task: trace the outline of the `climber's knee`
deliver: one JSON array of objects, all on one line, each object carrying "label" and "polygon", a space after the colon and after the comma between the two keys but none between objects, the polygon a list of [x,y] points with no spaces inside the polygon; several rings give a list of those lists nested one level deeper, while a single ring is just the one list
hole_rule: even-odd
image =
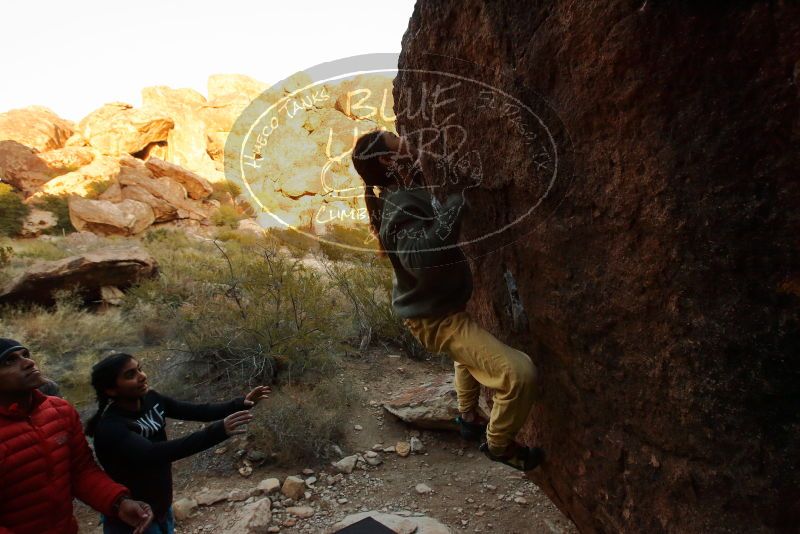
[{"label": "climber's knee", "polygon": [[518,395],[525,396],[530,396],[535,391],[538,374],[536,367],[527,355],[520,353],[521,357],[517,359],[515,363],[510,370],[512,388]]}]

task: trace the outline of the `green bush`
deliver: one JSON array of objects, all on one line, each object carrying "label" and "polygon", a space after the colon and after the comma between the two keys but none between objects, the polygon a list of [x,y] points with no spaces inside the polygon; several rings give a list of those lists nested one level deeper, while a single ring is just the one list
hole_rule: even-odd
[{"label": "green bush", "polygon": [[0,243],[0,287],[13,278],[13,275],[9,267],[11,264],[14,253],[14,249],[10,246]]},{"label": "green bush", "polygon": [[237,211],[235,207],[227,204],[223,204],[211,215],[211,222],[217,226],[224,226],[232,228],[236,228],[238,226],[238,222],[243,218],[243,215]]},{"label": "green bush", "polygon": [[0,183],[0,235],[9,236],[14,236],[19,235],[22,229],[25,217],[29,214],[30,208],[24,204],[19,194],[8,184]]},{"label": "green bush", "polygon": [[178,247],[166,238],[161,241],[151,241],[147,246],[161,266],[161,274],[158,279],[145,281],[130,291],[127,306],[151,305],[165,329],[180,343],[198,366],[209,371],[208,380],[223,379],[234,382],[253,380],[293,382],[306,374],[327,373],[335,362],[336,325],[328,302],[324,298],[326,286],[321,274],[277,251],[275,244],[266,239],[257,244],[235,241],[195,244],[191,247]]},{"label": "green bush", "polygon": [[57,297],[56,307],[50,308],[42,308],[38,307],[3,309],[0,315],[0,324],[3,330],[15,332],[33,349],[49,356],[59,356],[77,350],[102,350],[109,349],[121,344],[130,344],[136,340],[134,327],[127,322],[118,309],[112,309],[106,312],[94,313],[84,309],[81,305],[79,296],[74,293],[64,292]]},{"label": "green bush", "polygon": [[178,248],[190,247],[191,243],[186,233],[182,231],[170,228],[161,227],[159,228],[150,228],[142,237],[142,241],[146,244],[154,245],[150,248],[156,249],[175,250]]}]

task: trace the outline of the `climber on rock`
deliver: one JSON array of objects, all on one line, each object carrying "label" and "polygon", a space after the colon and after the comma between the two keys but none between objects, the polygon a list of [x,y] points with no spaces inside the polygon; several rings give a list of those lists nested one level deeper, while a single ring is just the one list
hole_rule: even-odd
[{"label": "climber on rock", "polygon": [[83,432],[78,414],[68,402],[57,397],[45,395],[37,389],[46,383],[26,347],[11,339],[0,339],[0,481],[0,534],[78,534],[78,525],[73,515],[72,498],[77,498],[99,511],[130,526],[132,532],[139,534],[149,527],[154,516],[146,503],[131,500],[128,488],[114,482],[96,464]]},{"label": "climber on rock", "polygon": [[[356,142],[352,157],[354,165],[365,184],[365,199],[371,230],[377,238],[381,253],[388,256],[394,271],[392,302],[395,313],[403,319],[405,325],[427,350],[436,353],[446,353],[453,359],[459,415],[456,419],[465,438],[479,440],[485,435],[486,442],[481,444],[481,450],[491,459],[524,471],[533,469],[544,460],[543,449],[525,447],[515,442],[515,437],[530,412],[535,390],[536,369],[528,355],[504,344],[476,323],[465,310],[472,291],[472,275],[466,258],[457,243],[462,214],[469,207],[464,190],[450,195],[442,205],[423,184],[422,176],[432,156],[415,148],[407,139],[385,131],[374,131],[363,135]],[[489,424],[479,415],[478,404],[481,384],[495,391]],[[475,183],[465,176],[459,183],[468,188]]]}]

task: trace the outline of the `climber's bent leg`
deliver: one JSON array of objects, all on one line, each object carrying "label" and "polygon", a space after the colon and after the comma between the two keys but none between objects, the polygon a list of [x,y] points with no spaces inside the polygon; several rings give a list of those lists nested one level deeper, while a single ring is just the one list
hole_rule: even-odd
[{"label": "climber's bent leg", "polygon": [[495,391],[491,416],[487,431],[487,443],[492,453],[501,454],[512,441],[527,418],[533,402],[535,391],[536,369],[529,357],[524,353],[507,346],[479,325],[465,312],[459,312],[440,318],[428,318],[406,319],[404,323],[426,348],[433,352],[446,352],[456,362],[462,365],[477,382]]},{"label": "climber's bent leg", "polygon": [[480,384],[471,374],[468,367],[460,362],[454,361],[454,385],[457,396],[459,413],[465,414],[478,411],[478,403],[480,392]]}]

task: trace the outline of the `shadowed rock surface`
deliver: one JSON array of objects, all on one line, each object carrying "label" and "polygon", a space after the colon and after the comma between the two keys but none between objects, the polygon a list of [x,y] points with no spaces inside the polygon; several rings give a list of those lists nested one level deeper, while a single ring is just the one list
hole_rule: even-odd
[{"label": "shadowed rock surface", "polygon": [[[522,222],[466,247],[476,280],[470,311],[497,336],[531,355],[539,370],[542,394],[519,438],[543,446],[548,452],[547,464],[530,475],[582,532],[792,532],[800,523],[797,459],[800,455],[798,325],[800,298],[798,144],[800,140],[798,85],[800,78],[800,5],[790,2],[695,6],[686,2],[488,2],[418,1],[403,41],[400,70],[393,89],[398,130],[410,133],[457,124],[467,136],[433,140],[431,147],[480,153],[483,175],[462,235],[473,240],[522,217]],[[434,113],[432,90],[446,86],[449,102]],[[442,75],[439,70],[482,81],[490,90]]]}]

